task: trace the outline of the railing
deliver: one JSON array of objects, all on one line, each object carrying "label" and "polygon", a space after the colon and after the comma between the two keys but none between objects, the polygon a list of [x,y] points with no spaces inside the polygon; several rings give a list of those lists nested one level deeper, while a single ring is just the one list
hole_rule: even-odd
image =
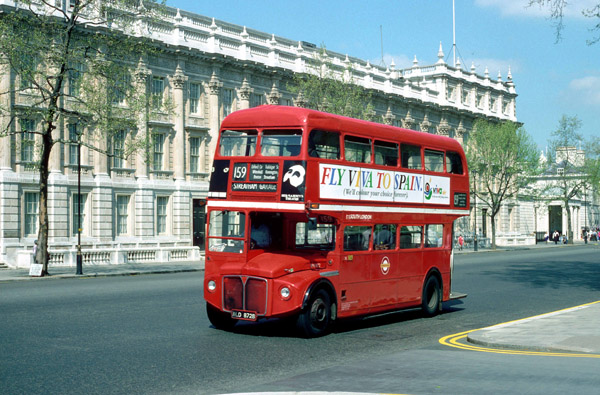
[{"label": "railing", "polygon": [[[140,247],[126,246],[122,246],[115,248],[106,248],[82,249],[82,257],[84,265],[115,265],[129,263],[150,264],[157,263],[180,262],[203,262],[203,254],[198,247],[192,246],[165,246],[149,245]],[[49,266],[76,266],[77,251],[75,247],[66,249],[55,249],[51,248],[49,251]],[[16,267],[29,267],[33,259],[32,249],[19,251]]]}]

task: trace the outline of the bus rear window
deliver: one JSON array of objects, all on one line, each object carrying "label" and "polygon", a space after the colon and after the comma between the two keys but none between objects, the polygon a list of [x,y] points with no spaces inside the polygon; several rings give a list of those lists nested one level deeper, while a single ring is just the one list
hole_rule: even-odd
[{"label": "bus rear window", "polygon": [[256,153],[257,134],[257,130],[240,130],[236,131],[232,130],[224,130],[221,135],[219,153],[222,156],[252,156]]},{"label": "bus rear window", "polygon": [[425,170],[429,171],[438,172],[444,172],[444,153],[439,151],[425,150]]},{"label": "bus rear window", "polygon": [[266,130],[262,132],[261,145],[261,155],[266,156],[295,156],[299,155],[302,141],[302,130]]},{"label": "bus rear window", "polygon": [[448,173],[457,174],[463,174],[463,168],[461,159],[460,155],[456,152],[447,152],[446,155],[446,163],[447,171]]},{"label": "bus rear window", "polygon": [[308,149],[309,156],[325,159],[340,159],[340,151],[339,134],[335,132],[331,132],[319,130],[313,130],[309,136]]}]

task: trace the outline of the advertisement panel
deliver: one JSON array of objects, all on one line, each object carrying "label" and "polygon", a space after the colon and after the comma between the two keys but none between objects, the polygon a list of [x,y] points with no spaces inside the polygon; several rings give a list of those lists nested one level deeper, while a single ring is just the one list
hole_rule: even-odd
[{"label": "advertisement panel", "polygon": [[355,200],[384,202],[437,204],[450,205],[450,178],[446,177],[417,174],[405,172],[326,164],[320,163],[319,171],[320,198],[327,198],[343,200]]}]

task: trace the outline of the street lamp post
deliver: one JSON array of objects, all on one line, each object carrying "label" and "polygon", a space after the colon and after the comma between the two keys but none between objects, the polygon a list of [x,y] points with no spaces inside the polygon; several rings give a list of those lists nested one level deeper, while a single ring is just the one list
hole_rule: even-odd
[{"label": "street lamp post", "polygon": [[474,245],[474,251],[478,251],[477,230],[477,211],[476,209],[477,205],[476,200],[477,202],[476,187],[476,174],[477,173],[473,172],[474,180],[474,198],[473,202],[474,210],[473,208],[474,216],[474,237],[473,241]]},{"label": "street lamp post", "polygon": [[77,153],[78,159],[77,158],[78,174],[78,197],[77,201],[78,211],[78,240],[77,244],[76,267],[76,274],[79,275],[83,274],[82,269],[82,264],[81,241],[81,179],[81,134],[79,134],[78,143]]}]

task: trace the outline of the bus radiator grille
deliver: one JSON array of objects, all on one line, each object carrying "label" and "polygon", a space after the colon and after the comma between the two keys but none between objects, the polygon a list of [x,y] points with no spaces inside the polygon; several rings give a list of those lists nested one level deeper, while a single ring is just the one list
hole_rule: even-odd
[{"label": "bus radiator grille", "polygon": [[236,310],[253,311],[260,315],[265,315],[267,303],[267,281],[263,279],[251,277],[228,276],[223,278],[223,309],[227,311]]}]

